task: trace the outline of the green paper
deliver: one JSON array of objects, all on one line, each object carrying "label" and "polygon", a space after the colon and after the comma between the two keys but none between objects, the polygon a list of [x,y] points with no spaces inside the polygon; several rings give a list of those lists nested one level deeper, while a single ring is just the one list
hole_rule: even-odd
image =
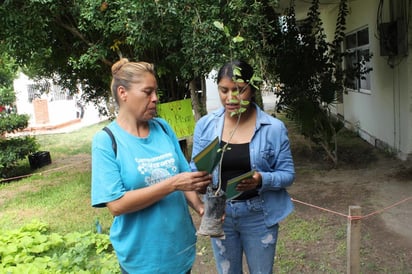
[{"label": "green paper", "polygon": [[212,173],[212,172],[220,161],[220,157],[221,153],[220,148],[219,139],[217,136],[214,140],[199,153],[195,156],[194,156],[193,160],[196,166],[199,171],[207,171],[208,173]]},{"label": "green paper", "polygon": [[248,172],[243,174],[242,174],[227,181],[226,194],[226,199],[229,200],[233,199],[241,195],[244,192],[240,192],[236,190],[237,185],[243,180],[246,179],[252,178],[252,177],[255,172],[255,170],[252,170]]}]

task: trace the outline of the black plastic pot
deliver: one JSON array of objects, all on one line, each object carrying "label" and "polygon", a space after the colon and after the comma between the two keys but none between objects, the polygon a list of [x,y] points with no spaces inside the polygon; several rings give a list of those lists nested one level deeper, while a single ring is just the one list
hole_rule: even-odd
[{"label": "black plastic pot", "polygon": [[51,164],[52,161],[51,160],[50,152],[48,151],[39,151],[28,155],[28,157],[30,165],[31,168],[34,169],[40,168],[46,165]]},{"label": "black plastic pot", "polygon": [[225,212],[226,200],[226,195],[221,189],[218,193],[213,189],[209,186],[207,189],[204,202],[205,210],[201,220],[201,223],[197,232],[198,235],[214,237],[220,237],[224,236],[224,232],[222,226],[223,224],[222,219]]}]

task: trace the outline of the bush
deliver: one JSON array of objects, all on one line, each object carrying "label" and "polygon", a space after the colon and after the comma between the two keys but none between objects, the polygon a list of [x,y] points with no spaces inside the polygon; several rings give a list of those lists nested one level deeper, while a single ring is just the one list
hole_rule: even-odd
[{"label": "bush", "polygon": [[34,152],[37,150],[38,146],[34,137],[24,136],[25,137],[20,137],[4,139],[0,139],[0,149],[2,152],[0,155],[0,175],[4,178],[10,175],[10,173],[15,166],[19,160],[25,159],[29,154]]},{"label": "bush", "polygon": [[0,86],[0,105],[2,108],[0,111],[0,151],[2,152],[0,155],[0,177],[4,178],[8,177],[18,161],[24,159],[31,153],[35,152],[38,147],[34,137],[23,136],[19,137],[6,137],[6,133],[13,133],[18,132],[24,129],[28,126],[29,116],[25,114],[17,114],[14,105],[15,95],[12,89]]}]

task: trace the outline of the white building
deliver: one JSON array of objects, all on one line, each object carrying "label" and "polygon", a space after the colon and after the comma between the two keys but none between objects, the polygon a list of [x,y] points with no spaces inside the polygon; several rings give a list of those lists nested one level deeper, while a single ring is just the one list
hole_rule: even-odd
[{"label": "white building", "polygon": [[[347,127],[357,131],[361,137],[373,145],[395,153],[402,159],[412,158],[412,58],[411,54],[412,42],[412,3],[408,0],[389,0],[385,1],[369,0],[352,0],[347,2],[349,9],[349,13],[346,18],[346,40],[342,48],[356,51],[361,56],[363,52],[369,51],[373,56],[368,65],[373,69],[365,79],[354,83],[353,87],[343,95],[343,102],[335,106],[335,112],[343,118]],[[328,40],[333,40],[340,0],[320,0],[320,11],[323,24]],[[305,18],[311,1],[301,0],[295,0],[297,19]],[[284,8],[289,4],[289,0],[280,0],[281,4]]]},{"label": "white building", "polygon": [[92,105],[81,103],[78,99],[80,95],[72,96],[68,90],[54,84],[48,80],[42,80],[40,84],[35,82],[22,73],[20,73],[18,78],[14,82],[14,90],[16,94],[16,106],[18,114],[28,114],[30,118],[29,122],[28,131],[50,130],[60,129],[72,125],[82,126],[96,123],[102,120],[96,108]]}]

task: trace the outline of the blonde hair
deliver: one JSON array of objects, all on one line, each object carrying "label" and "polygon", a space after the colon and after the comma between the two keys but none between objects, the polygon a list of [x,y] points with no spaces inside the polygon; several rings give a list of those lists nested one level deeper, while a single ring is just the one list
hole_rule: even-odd
[{"label": "blonde hair", "polygon": [[123,86],[127,91],[130,87],[130,83],[138,83],[140,79],[144,73],[150,73],[155,76],[154,65],[150,63],[144,62],[131,62],[126,58],[121,58],[120,60],[113,64],[111,70],[112,74],[111,89],[112,94],[117,104],[119,104],[118,96],[117,94],[117,90],[119,86]]}]

